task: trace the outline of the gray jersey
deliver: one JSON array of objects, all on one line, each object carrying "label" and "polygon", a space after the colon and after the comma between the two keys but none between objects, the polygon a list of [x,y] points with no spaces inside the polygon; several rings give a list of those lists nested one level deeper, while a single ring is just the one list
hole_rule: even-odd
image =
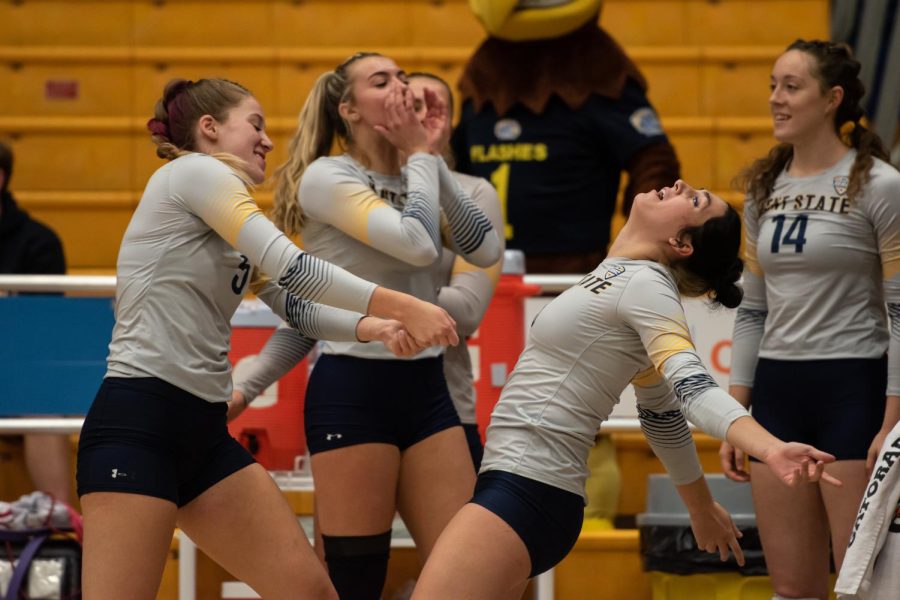
[{"label": "gray jersey", "polygon": [[587,474],[587,457],[601,424],[608,418],[626,385],[634,382],[642,428],[677,485],[697,480],[702,473],[685,416],[707,433],[722,439],[731,423],[748,412],[714,383],[693,347],[675,281],[667,269],[654,262],[609,257],[579,283],[556,298],[537,315],[526,346],[492,414],[481,472],[500,469],[582,495]]},{"label": "gray jersey", "polygon": [[[462,340],[474,334],[490,304],[502,267],[502,259],[487,268],[476,267],[449,249],[444,249],[440,264],[440,280],[444,283],[438,294],[438,303],[455,319],[461,343],[447,348],[444,357],[444,372],[452,400],[462,423],[476,424],[475,395],[472,366],[468,346]],[[458,173],[454,173],[461,187],[490,220],[495,231],[503,231],[503,222],[496,190],[484,179]],[[501,255],[505,243],[501,242]]]},{"label": "gray jersey", "polygon": [[[442,284],[439,257],[444,243],[476,266],[488,267],[497,262],[502,254],[500,241],[489,220],[461,188],[441,158],[422,153],[411,155],[400,176],[388,176],[366,169],[347,155],[319,158],[308,167],[302,178],[299,190],[299,201],[306,218],[301,234],[305,248],[311,253],[388,288],[405,292],[429,302],[435,302]],[[353,342],[325,342],[322,352],[370,358],[396,358],[384,345]],[[444,350],[440,347],[430,347],[414,357],[438,356]]]},{"label": "gray jersey", "polygon": [[[746,267],[744,274],[745,297],[737,313],[734,332],[731,384],[752,387],[757,357],[783,360],[797,360],[881,357],[889,348],[888,395],[900,395],[900,175],[893,167],[876,159],[869,181],[858,198],[851,203],[845,193],[856,152],[852,149],[840,162],[816,176],[795,178],[782,171],[761,211],[758,203],[748,198],[745,203]],[[885,303],[893,316],[889,331]]]},{"label": "gray jersey", "polygon": [[[476,267],[446,248],[441,259],[439,276],[444,283],[438,294],[438,304],[447,310],[455,320],[461,338],[472,335],[477,328],[491,300],[502,266],[500,261],[486,268]],[[288,373],[310,350],[314,342],[294,330],[281,327],[275,331],[252,364],[234,384],[248,402],[260,394],[270,385]],[[472,424],[476,422],[472,367],[467,345],[462,342],[456,346],[447,348],[444,359],[444,371],[451,397],[462,422]],[[493,187],[483,179],[455,173],[460,185],[474,203],[485,212],[497,232],[502,226],[499,201]]]},{"label": "gray jersey", "polygon": [[[259,281],[259,294],[278,315],[309,336],[350,340],[376,286],[297,249],[262,213],[237,175],[221,161],[203,154],[191,154],[167,163],[152,175],[123,238],[117,264],[116,320],[110,346],[107,377],[157,377],[208,401],[230,400],[231,382],[228,354],[231,330],[230,321],[248,286],[254,266],[276,278],[278,283]],[[306,299],[344,308],[356,313],[315,304]]]}]

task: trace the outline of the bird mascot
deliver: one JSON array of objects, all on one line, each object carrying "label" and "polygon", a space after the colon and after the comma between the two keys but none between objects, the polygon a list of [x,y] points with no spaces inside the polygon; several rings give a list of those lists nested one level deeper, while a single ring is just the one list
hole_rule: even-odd
[{"label": "bird mascot", "polygon": [[468,0],[471,8],[489,35],[466,64],[458,86],[462,103],[461,116],[452,140],[458,170],[490,180],[498,190],[505,212],[507,246],[525,252],[527,270],[532,273],[584,273],[593,269],[605,255],[623,171],[628,174],[622,206],[626,215],[636,193],[671,185],[679,177],[679,162],[647,97],[645,79],[618,43],[597,24],[601,0]]}]

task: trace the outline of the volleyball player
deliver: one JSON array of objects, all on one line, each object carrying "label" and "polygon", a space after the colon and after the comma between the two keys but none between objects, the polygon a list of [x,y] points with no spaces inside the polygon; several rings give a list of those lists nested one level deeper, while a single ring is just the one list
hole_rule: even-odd
[{"label": "volleyball player", "polygon": [[736,315],[730,392],[769,430],[779,437],[811,443],[838,458],[826,470],[846,483],[841,491],[825,485],[786,489],[766,466],[752,461],[747,472],[742,455],[726,442],[720,452],[726,474],[737,481],[751,481],[760,536],[776,598],[826,599],[829,592],[829,540],[836,568],[840,569],[856,515],[878,450],[900,415],[900,179],[879,138],[864,125],[861,101],[865,91],[859,78],[860,66],[844,44],[797,40],[776,61],[772,71],[770,105],[777,145],[746,172],[746,295]]},{"label": "volleyball player", "polygon": [[607,258],[578,284],[558,296],[535,318],[527,345],[501,395],[488,428],[484,458],[473,498],[448,524],[424,568],[412,598],[430,599],[519,598],[528,580],[559,563],[574,545],[582,526],[587,457],[597,432],[630,382],[634,385],[642,428],[688,507],[698,547],[720,554],[723,561],[731,551],[741,559],[736,529],[728,516],[710,497],[685,417],[709,434],[729,441],[761,459],[786,483],[799,484],[821,478],[840,483],[823,473],[824,463],[834,458],[808,445],[782,442],[761,428],[744,408],[715,384],[694,349],[679,296],[709,296],[712,301],[732,308],[740,302],[741,290],[734,284],[740,275],[740,220],[736,212],[717,196],[679,181],[671,188],[637,195],[628,221],[611,247]]},{"label": "volleyball player", "polygon": [[[448,249],[442,248],[439,279],[443,284],[438,292],[437,303],[448,311],[457,324],[457,331],[461,339],[474,334],[492,299],[502,266],[500,261],[486,268],[476,267]],[[229,408],[229,419],[236,418],[251,401],[303,359],[312,347],[314,341],[304,337],[291,328],[279,327],[260,352],[250,369],[244,371],[241,377],[235,380],[234,402]],[[462,343],[446,348],[443,359],[444,372],[450,395],[461,422],[476,471],[480,465],[483,447],[476,420],[474,379],[468,346]],[[472,200],[489,218],[494,228],[499,231],[502,225],[502,217],[496,191],[486,180],[454,172],[455,176]],[[430,89],[448,107],[448,113],[452,114],[452,94],[445,80],[431,73],[417,72],[408,74],[408,84],[413,96],[417,113],[423,120],[426,113],[425,90]],[[450,124],[448,120],[441,140],[437,145],[449,163],[449,146]]]},{"label": "volleyball player", "polygon": [[[289,507],[270,477],[227,432],[224,411],[232,388],[228,360],[230,319],[250,284],[254,266],[275,279],[257,281],[257,293],[284,319],[309,336],[347,340],[382,340],[396,347],[407,334],[419,343],[452,344],[456,339],[453,322],[443,310],[410,296],[382,288],[299,250],[263,216],[246,187],[264,180],[267,153],[272,149],[260,104],[245,88],[226,80],[175,81],[167,86],[148,125],[159,156],[170,160],[150,178],[124,236],[117,263],[116,323],[112,334],[108,371],[86,419],[80,438],[77,479],[84,515],[83,591],[85,599],[155,598],[175,526],[181,527],[207,554],[266,598],[295,598],[301,589],[306,598],[337,597]],[[402,323],[362,316],[368,314],[397,317]]]},{"label": "volleyball player", "polygon": [[[444,245],[476,267],[488,268],[501,258],[501,242],[488,217],[476,206],[440,156],[448,118],[446,105],[427,90],[425,116],[417,115],[405,73],[388,57],[360,52],[318,79],[301,112],[299,127],[290,144],[288,162],[277,172],[276,219],[288,234],[301,233],[307,251],[390,288],[433,302],[442,286],[439,259]],[[379,598],[386,577],[392,519],[399,510],[422,556],[427,556],[443,527],[470,496],[475,478],[464,435],[445,382],[440,348],[429,348],[408,359],[396,360],[376,345],[326,342],[310,378],[305,405],[305,428],[316,492],[316,509],[328,571],[342,599]],[[328,156],[335,139],[341,142],[344,154]]]}]

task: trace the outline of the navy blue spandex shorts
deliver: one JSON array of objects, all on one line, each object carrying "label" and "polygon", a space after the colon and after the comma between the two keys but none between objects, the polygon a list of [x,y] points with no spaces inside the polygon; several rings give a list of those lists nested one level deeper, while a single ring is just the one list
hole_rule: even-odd
[{"label": "navy blue spandex shorts", "polygon": [[473,497],[470,502],[481,506],[495,514],[510,526],[524,542],[529,554],[532,568],[529,577],[534,577],[554,567],[569,553],[577,540],[583,524],[584,501],[581,496],[544,483],[500,470],[488,470],[478,476]]},{"label": "navy blue spandex shorts", "polygon": [[752,415],[763,427],[782,440],[805,443],[836,456],[837,460],[865,460],[869,446],[882,424],[886,402],[887,358],[875,359],[844,359],[789,361],[759,358],[752,393]]},{"label": "navy blue spandex shorts", "polygon": [[401,451],[445,429],[461,424],[450,397],[443,372],[442,357],[412,360],[372,359],[327,354],[319,357],[310,377],[304,408],[305,431],[310,454],[365,443],[382,443],[396,445]]},{"label": "navy blue spandex shorts", "polygon": [[226,477],[256,461],[229,433],[226,426],[226,402],[209,402],[157,378],[105,378],[87,415],[79,440],[77,472],[78,496],[94,492],[115,492],[132,493],[161,498],[183,506]]},{"label": "navy blue spandex shorts", "polygon": [[469,424],[462,424],[466,438],[467,443],[476,473],[480,470],[480,466],[484,455],[484,450],[477,424]]}]

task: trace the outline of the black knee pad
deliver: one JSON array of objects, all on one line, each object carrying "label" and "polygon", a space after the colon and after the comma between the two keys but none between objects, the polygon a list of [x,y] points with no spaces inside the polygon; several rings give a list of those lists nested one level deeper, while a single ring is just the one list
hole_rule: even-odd
[{"label": "black knee pad", "polygon": [[330,577],[341,600],[378,600],[381,596],[382,590],[385,582],[390,551],[391,531],[385,533],[367,536],[334,536],[322,535],[325,557]]}]

